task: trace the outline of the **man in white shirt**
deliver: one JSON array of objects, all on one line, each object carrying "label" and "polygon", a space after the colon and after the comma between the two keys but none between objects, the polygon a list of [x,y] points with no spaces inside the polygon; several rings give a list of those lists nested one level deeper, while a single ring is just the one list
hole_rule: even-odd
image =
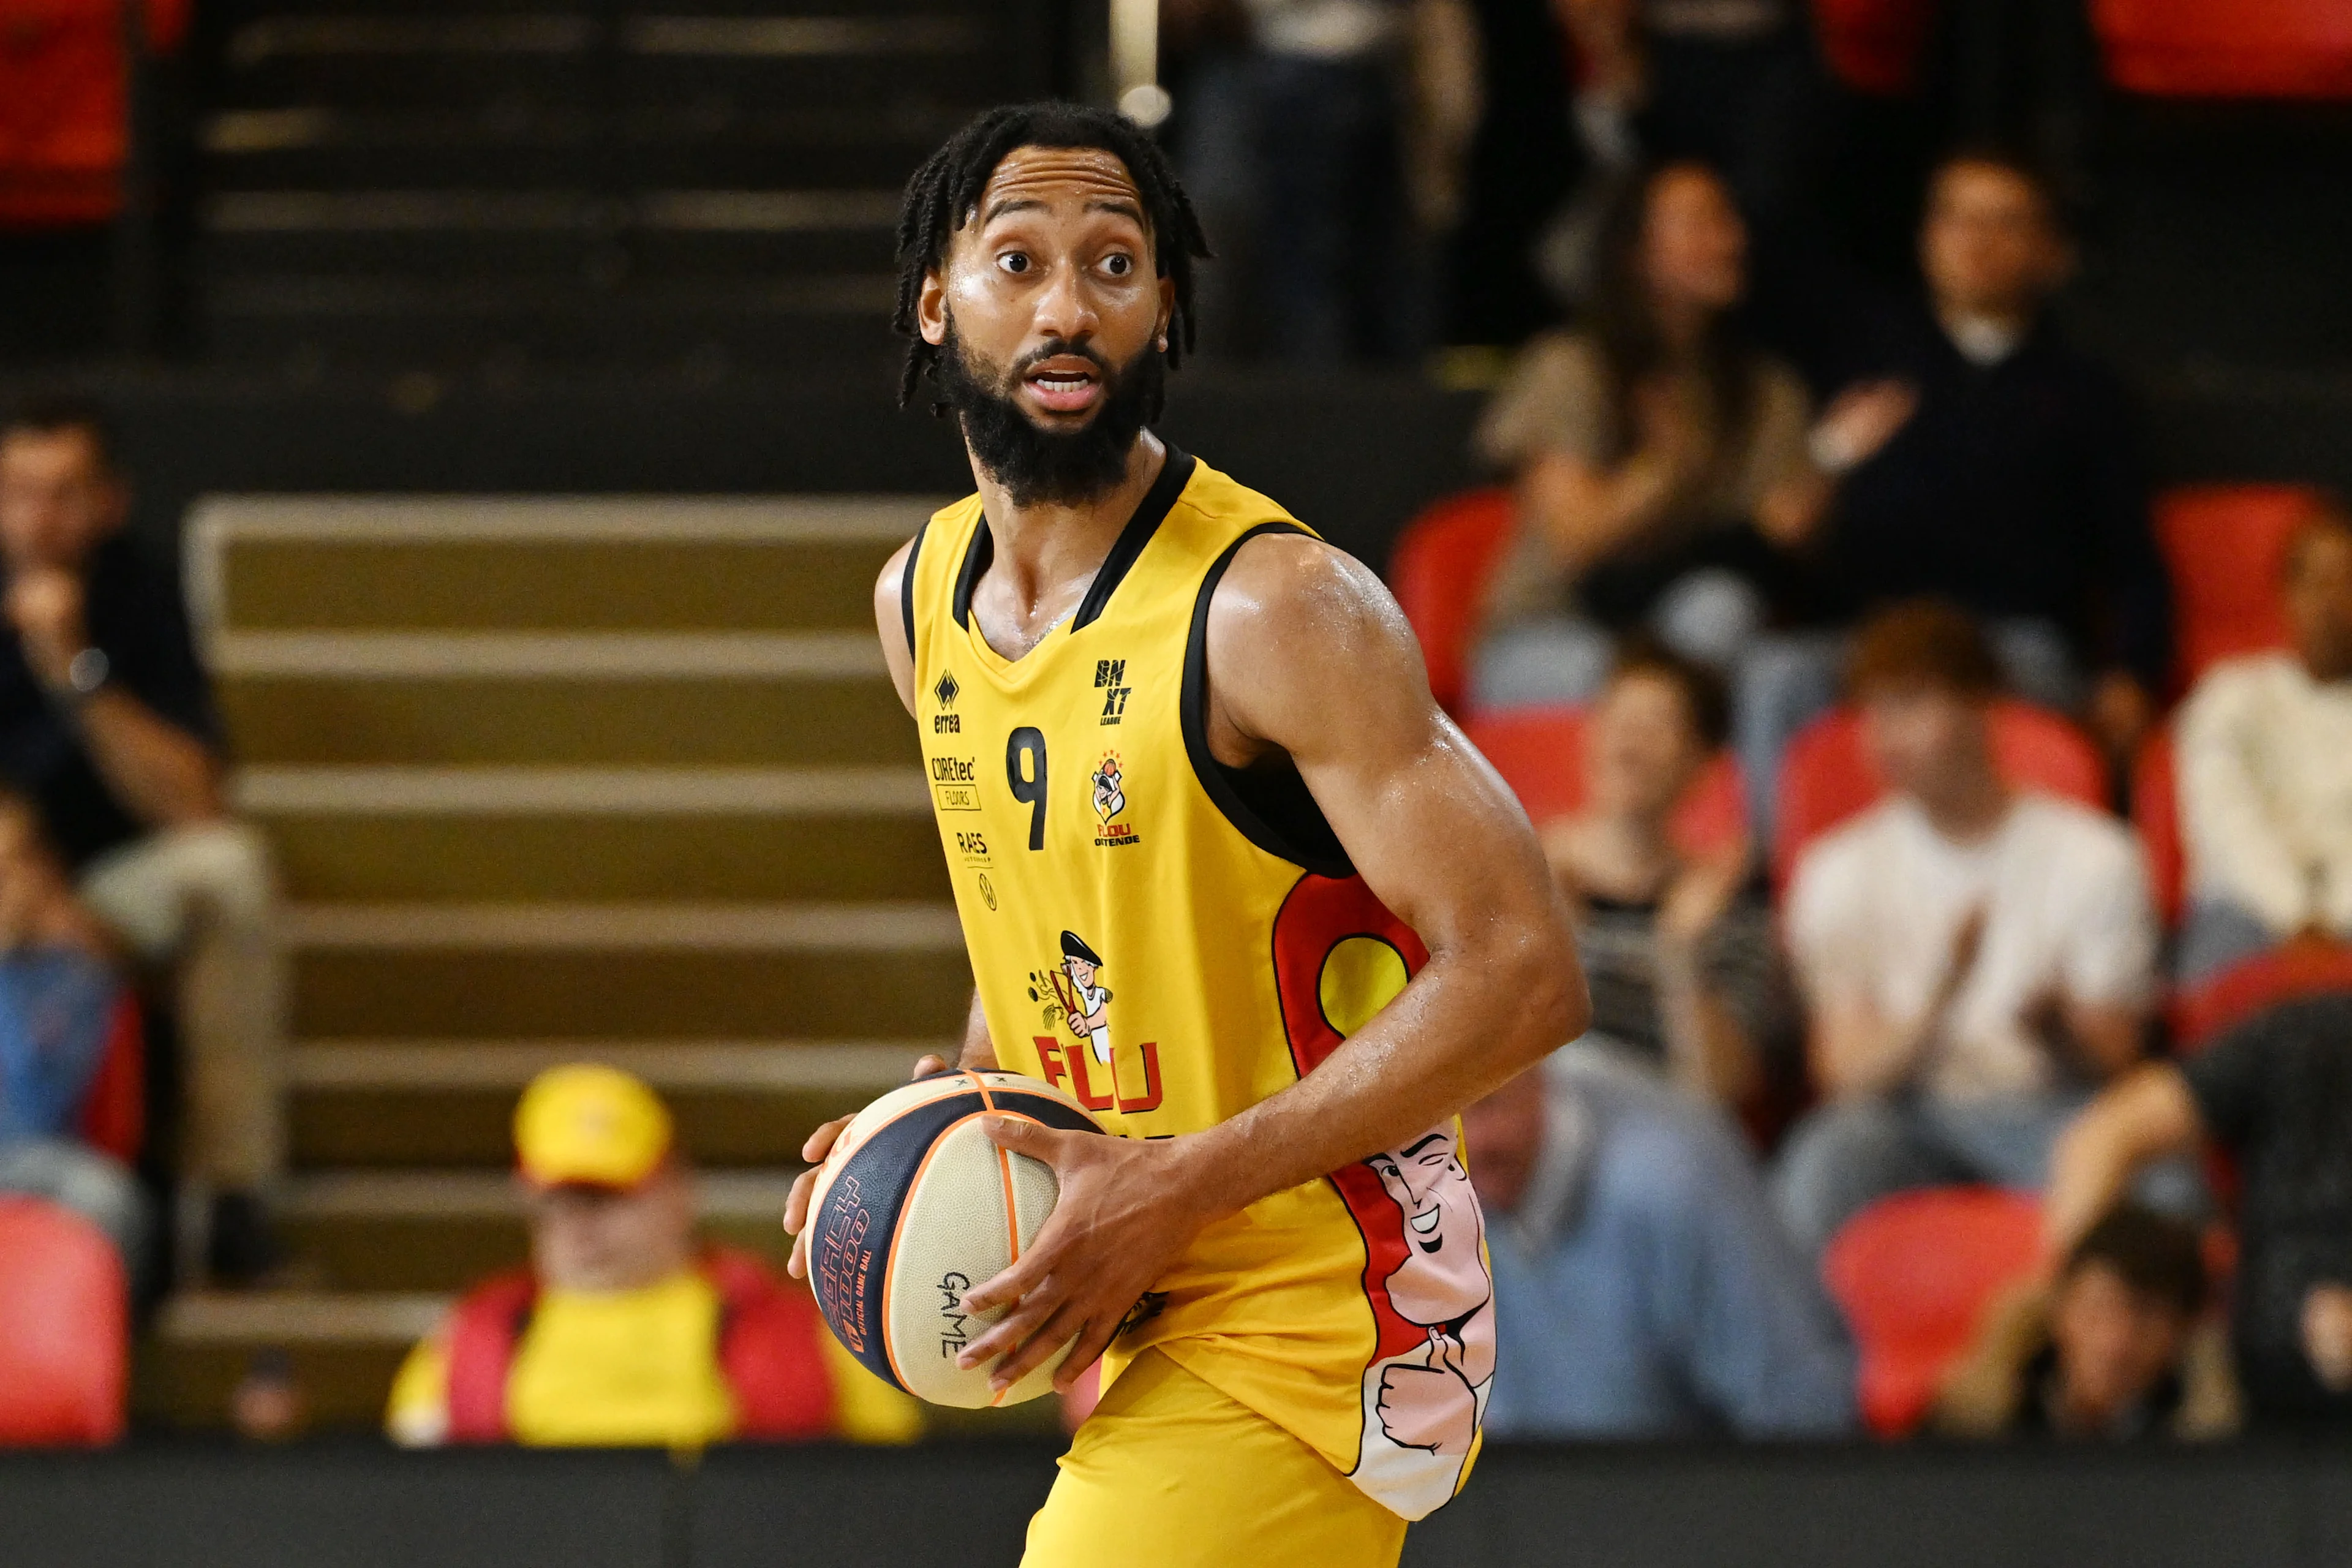
[{"label": "man in white shirt", "polygon": [[1786,929],[1810,1011],[1812,1070],[1825,1102],[1794,1131],[1780,1158],[1775,1196],[1799,1242],[1818,1251],[1851,1215],[1875,1199],[1909,1187],[1967,1181],[2039,1188],[2054,1139],[2089,1089],[2137,1060],[2153,992],[2158,931],[2137,845],[2117,821],[2073,803],[2011,790],[1994,771],[1986,711],[2000,685],[1997,661],[1973,621],[1953,606],[1922,601],[1885,612],[1860,634],[1849,679],[1888,798],[1817,843],[1801,860],[1786,908]]},{"label": "man in white shirt", "polygon": [[2190,903],[2176,961],[2181,980],[2191,983],[2298,936],[2352,940],[2352,514],[2332,508],[2307,523],[2289,552],[2283,595],[2294,649],[2227,660],[2208,672],[2184,704],[2177,727],[2179,803],[2187,858]]}]

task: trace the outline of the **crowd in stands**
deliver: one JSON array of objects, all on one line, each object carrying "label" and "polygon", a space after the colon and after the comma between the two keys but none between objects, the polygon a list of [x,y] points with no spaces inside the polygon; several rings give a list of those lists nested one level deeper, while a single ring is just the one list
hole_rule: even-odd
[{"label": "crowd in stands", "polygon": [[[2206,1436],[2352,1415],[2352,513],[2313,492],[2276,528],[2275,639],[2174,621],[2216,597],[2172,577],[2134,409],[2117,377],[2063,342],[2046,310],[2073,254],[2056,195],[2036,168],[2000,153],[1967,151],[1929,171],[1916,239],[1922,288],[1916,304],[1856,282],[1783,361],[1750,336],[1753,194],[1707,163],[1669,160],[1616,180],[1591,231],[1590,285],[1567,325],[1530,339],[1486,409],[1475,445],[1501,487],[1437,507],[1398,547],[1398,593],[1430,644],[1436,686],[1527,802],[1581,926],[1595,1023],[1533,1086],[1516,1086],[1467,1115],[1475,1170],[1495,1209],[1498,1314],[1544,1348],[1494,1408],[1498,1436],[1931,1429],[1954,1436]],[[1723,769],[1744,777],[1744,811],[1720,809]],[[2199,549],[2268,559],[2254,535]]]}]

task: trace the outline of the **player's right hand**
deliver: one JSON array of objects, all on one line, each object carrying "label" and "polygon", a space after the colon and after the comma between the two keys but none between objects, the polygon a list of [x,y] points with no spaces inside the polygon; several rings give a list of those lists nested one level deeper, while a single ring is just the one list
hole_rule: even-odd
[{"label": "player's right hand", "polygon": [[[854,1118],[855,1113],[826,1121],[814,1130],[803,1144],[801,1155],[809,1167],[797,1177],[789,1192],[782,1217],[782,1227],[796,1238],[788,1263],[788,1272],[795,1279],[807,1279],[807,1237],[805,1231],[809,1201],[818,1171],[843,1131]],[[926,1054],[916,1062],[909,1082],[948,1069],[949,1063],[936,1054]]]}]

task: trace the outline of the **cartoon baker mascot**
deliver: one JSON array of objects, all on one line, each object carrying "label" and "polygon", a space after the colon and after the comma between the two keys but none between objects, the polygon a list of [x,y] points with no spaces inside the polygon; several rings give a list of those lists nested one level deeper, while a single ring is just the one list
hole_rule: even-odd
[{"label": "cartoon baker mascot", "polygon": [[1113,1056],[1106,1013],[1113,993],[1094,984],[1103,961],[1079,936],[1066,930],[1061,932],[1062,970],[1067,980],[1067,992],[1062,998],[1067,1016],[1067,1024],[1075,1037],[1089,1041],[1092,1053],[1097,1062],[1108,1066]]}]

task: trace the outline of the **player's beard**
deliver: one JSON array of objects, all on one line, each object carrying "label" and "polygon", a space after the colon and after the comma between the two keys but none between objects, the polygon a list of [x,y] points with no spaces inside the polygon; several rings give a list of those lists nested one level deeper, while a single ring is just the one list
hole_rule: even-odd
[{"label": "player's beard", "polygon": [[[1137,436],[1162,405],[1166,372],[1163,355],[1149,343],[1125,365],[1113,367],[1093,347],[1050,341],[1006,369],[980,357],[960,340],[951,318],[932,374],[947,405],[956,413],[973,458],[1018,506],[1081,504],[1107,494],[1124,480]],[[1070,354],[1089,360],[1103,383],[1104,395],[1086,425],[1068,432],[1042,428],[1021,409],[1013,395],[1029,368],[1047,359]]]}]

